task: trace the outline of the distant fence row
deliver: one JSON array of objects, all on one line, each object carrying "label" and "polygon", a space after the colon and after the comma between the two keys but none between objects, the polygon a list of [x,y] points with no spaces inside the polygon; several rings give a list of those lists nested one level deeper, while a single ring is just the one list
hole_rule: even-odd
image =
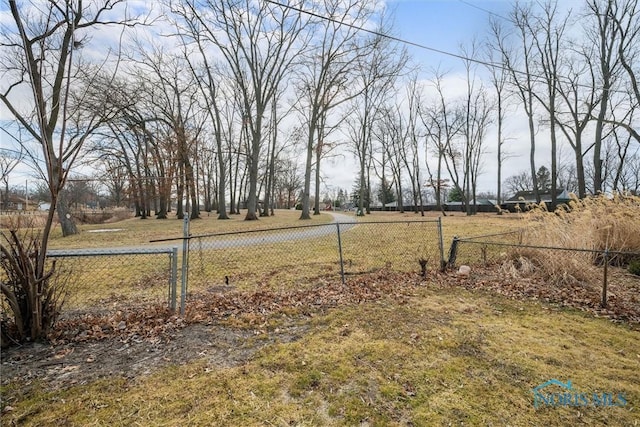
[{"label": "distant fence row", "polygon": [[[189,299],[203,293],[230,290],[265,290],[283,291],[315,286],[323,279],[341,278],[343,282],[352,276],[386,269],[395,272],[420,271],[421,261],[431,269],[440,268],[444,260],[441,220],[437,218],[433,220],[398,222],[365,222],[337,223],[190,236],[164,241],[171,246],[164,248],[137,248],[48,251],[48,261],[56,264],[56,269],[67,283],[67,290],[62,317],[72,317],[88,313],[108,314],[124,306],[153,303],[163,304],[183,312]],[[2,304],[0,308],[4,313],[8,308]]]}]

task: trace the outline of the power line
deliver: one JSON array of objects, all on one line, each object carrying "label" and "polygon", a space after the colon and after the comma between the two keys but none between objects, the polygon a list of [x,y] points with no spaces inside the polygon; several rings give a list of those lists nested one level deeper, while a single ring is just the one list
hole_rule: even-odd
[{"label": "power line", "polygon": [[[288,9],[292,10],[341,25],[380,37],[389,39],[400,43],[436,53],[493,68],[496,68],[507,72],[524,76],[529,76],[538,79],[546,79],[545,76],[511,68],[502,64],[486,61],[432,47],[378,31],[367,29],[363,27],[345,22],[297,7],[286,4],[273,0],[264,0],[267,2]],[[586,84],[574,83],[569,77],[557,75],[554,77],[559,80],[562,79],[579,87],[593,89],[593,87]],[[468,3],[463,0],[458,0],[463,3],[500,17],[503,19],[510,20],[502,16]],[[609,90],[609,92],[618,93],[627,93],[619,90]]]},{"label": "power line", "polygon": [[475,4],[469,2],[465,0],[458,0],[459,2],[464,4],[470,7],[477,9],[486,13],[502,19],[508,21],[510,21],[510,19],[504,16],[489,10],[481,7]]},{"label": "power line", "polygon": [[377,36],[393,40],[397,42],[433,52],[463,60],[477,63],[482,65],[501,68],[506,70],[507,68],[500,64],[488,62],[472,58],[462,55],[435,48],[388,34],[373,30],[367,29],[363,27],[345,22],[297,7],[281,3],[274,0],[264,0],[267,2],[321,19],[349,27],[350,28]]}]

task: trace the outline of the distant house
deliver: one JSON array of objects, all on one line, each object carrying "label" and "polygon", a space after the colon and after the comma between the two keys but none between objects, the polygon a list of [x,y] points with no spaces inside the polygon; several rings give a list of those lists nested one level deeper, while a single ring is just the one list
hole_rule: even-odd
[{"label": "distant house", "polygon": [[381,203],[376,201],[370,204],[370,210],[375,211],[395,211],[399,209],[397,201],[385,203],[384,207]]},{"label": "distant house", "polygon": [[[472,200],[470,203],[472,211],[478,213],[496,213],[497,211],[496,207],[498,202],[494,199],[489,199],[483,198],[481,199],[477,199],[474,204]],[[454,212],[459,211],[466,212],[466,205],[462,202],[454,202],[450,201],[442,204],[445,211],[452,211]]]},{"label": "distant house", "polygon": [[[519,210],[523,211],[527,209],[528,205],[537,203],[535,195],[533,191],[519,191],[512,197],[502,203],[501,208],[514,212]],[[557,205],[567,204],[571,199],[570,194],[564,189],[556,189],[556,197]],[[556,206],[552,206],[552,196],[551,192],[539,192],[540,201],[545,203],[549,211],[555,210]]]},{"label": "distant house", "polygon": [[8,194],[10,195],[4,197],[2,201],[3,208],[7,210],[14,210],[21,211],[27,208],[29,202],[25,198],[12,194]]}]

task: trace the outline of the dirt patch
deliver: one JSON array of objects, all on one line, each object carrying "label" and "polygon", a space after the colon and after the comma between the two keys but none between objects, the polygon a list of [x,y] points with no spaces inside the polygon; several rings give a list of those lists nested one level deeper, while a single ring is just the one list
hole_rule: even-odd
[{"label": "dirt patch", "polygon": [[3,385],[12,383],[28,385],[37,380],[54,389],[88,383],[99,378],[116,375],[131,379],[154,372],[166,366],[179,365],[198,360],[204,360],[210,365],[223,367],[241,365],[265,346],[299,339],[310,328],[308,318],[330,307],[351,305],[383,298],[405,299],[411,290],[411,285],[397,287],[397,283],[406,281],[407,277],[399,275],[391,276],[381,273],[376,276],[363,277],[346,285],[336,282],[325,282],[317,287],[288,292],[263,291],[249,292],[238,292],[229,287],[210,289],[204,295],[191,295],[185,316],[179,317],[163,306],[134,306],[111,313],[98,312],[59,321],[48,344],[34,343],[5,349],[1,355]]},{"label": "dirt patch", "polygon": [[26,384],[38,379],[53,389],[65,388],[72,385],[85,384],[103,377],[119,376],[131,379],[150,374],[164,367],[183,364],[198,360],[205,360],[207,364],[219,367],[227,367],[240,365],[247,361],[258,351],[265,346],[281,342],[289,342],[299,339],[309,327],[292,321],[266,333],[260,333],[254,330],[217,325],[194,324],[188,325],[172,334],[172,336],[157,337],[150,339],[128,339],[110,338],[97,341],[71,342],[56,345],[50,344],[33,343],[8,349],[2,352],[2,385],[15,381]]}]

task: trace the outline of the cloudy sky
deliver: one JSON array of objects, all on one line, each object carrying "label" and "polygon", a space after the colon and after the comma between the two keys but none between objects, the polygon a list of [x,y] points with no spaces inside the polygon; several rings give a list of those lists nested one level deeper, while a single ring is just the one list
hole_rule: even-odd
[{"label": "cloudy sky", "polygon": [[[513,2],[505,0],[389,0],[388,4],[394,15],[396,24],[395,33],[397,37],[407,41],[407,47],[413,59],[424,71],[422,76],[426,81],[430,76],[429,71],[436,68],[449,71],[445,82],[445,90],[452,94],[464,89],[463,61],[445,53],[459,54],[461,44],[467,44],[475,37],[480,39],[485,38],[490,15],[500,19],[508,14]],[[528,169],[528,137],[525,117],[515,109],[510,113],[506,129],[506,136],[509,140],[507,149],[511,155],[504,166],[503,178]],[[326,162],[327,169],[322,168],[327,190],[337,191],[337,187],[351,191],[357,171],[352,153],[346,152],[341,156]],[[479,181],[479,191],[495,192],[497,188],[495,166],[495,134],[491,130],[487,135],[486,150],[483,171]],[[27,167],[21,167],[11,175],[12,184],[21,184],[34,175]],[[548,150],[543,132],[539,136],[538,165],[548,163]],[[9,114],[4,105],[0,105],[0,124],[5,125]],[[5,132],[0,131],[0,143],[4,149],[10,145],[10,139]],[[579,8],[582,2],[578,0],[562,0],[562,6]],[[0,8],[6,10],[4,3]],[[112,32],[113,37],[119,36]]]}]

